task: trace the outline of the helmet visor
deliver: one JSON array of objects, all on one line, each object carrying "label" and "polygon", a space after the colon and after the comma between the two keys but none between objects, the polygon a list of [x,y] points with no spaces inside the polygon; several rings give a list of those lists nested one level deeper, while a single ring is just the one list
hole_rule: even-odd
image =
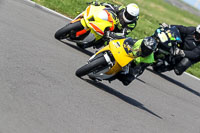
[{"label": "helmet visor", "polygon": [[145,43],[142,43],[141,46],[141,56],[144,57],[148,56],[153,52],[152,49],[150,49],[143,44]]},{"label": "helmet visor", "polygon": [[132,21],[136,21],[137,20],[137,16],[133,16],[128,13],[126,9],[124,13],[125,18],[132,22]]},{"label": "helmet visor", "polygon": [[200,41],[200,34],[196,32],[195,31],[195,35],[193,36],[195,36],[195,40],[198,41]]}]

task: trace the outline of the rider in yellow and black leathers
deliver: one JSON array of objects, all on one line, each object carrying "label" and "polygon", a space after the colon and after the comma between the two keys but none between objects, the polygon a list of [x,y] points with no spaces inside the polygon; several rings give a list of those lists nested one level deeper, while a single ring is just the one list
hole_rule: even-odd
[{"label": "rider in yellow and black leathers", "polygon": [[[128,34],[136,27],[138,18],[139,18],[139,8],[136,4],[132,3],[127,5],[126,7],[122,6],[115,5],[108,3],[91,2],[88,4],[92,4],[96,6],[105,6],[105,10],[106,10],[112,14],[112,16],[116,21],[116,25],[114,26],[114,30],[112,32],[106,33],[110,29],[107,29],[103,32],[106,34],[113,34],[114,37],[115,33],[117,36],[127,37]],[[94,40],[83,45],[77,45],[83,48],[86,48],[92,46],[90,45],[94,45],[94,41],[96,44],[96,48],[97,48],[101,47],[104,43],[103,44],[104,40],[105,42],[104,37],[96,42]]]}]

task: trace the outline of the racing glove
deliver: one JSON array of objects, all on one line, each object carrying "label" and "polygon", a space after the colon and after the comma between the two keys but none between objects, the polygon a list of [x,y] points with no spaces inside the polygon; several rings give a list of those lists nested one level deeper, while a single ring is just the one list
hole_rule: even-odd
[{"label": "racing glove", "polygon": [[184,50],[178,49],[180,48],[175,48],[174,51],[173,55],[178,55],[182,57],[186,57],[185,56]]}]

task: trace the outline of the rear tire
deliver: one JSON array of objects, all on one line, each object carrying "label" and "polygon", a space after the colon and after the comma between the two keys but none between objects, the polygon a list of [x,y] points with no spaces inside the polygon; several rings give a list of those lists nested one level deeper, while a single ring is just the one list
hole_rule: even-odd
[{"label": "rear tire", "polygon": [[104,56],[102,56],[96,59],[91,62],[90,62],[87,64],[83,66],[76,71],[76,76],[81,77],[86,75],[95,70],[100,66],[103,66],[107,64],[106,60],[105,60]]}]

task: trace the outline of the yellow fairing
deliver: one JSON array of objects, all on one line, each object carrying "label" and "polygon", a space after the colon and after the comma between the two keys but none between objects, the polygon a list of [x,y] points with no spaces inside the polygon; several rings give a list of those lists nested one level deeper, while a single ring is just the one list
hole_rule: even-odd
[{"label": "yellow fairing", "polygon": [[98,55],[98,54],[103,52],[104,51],[109,51],[110,50],[109,45],[108,45],[104,47],[95,54]]},{"label": "yellow fairing", "polygon": [[106,71],[106,74],[111,75],[113,75],[117,73],[122,70],[122,68],[116,61],[114,65],[107,73]]},{"label": "yellow fairing", "polygon": [[111,27],[116,24],[116,22],[113,18],[112,21],[113,22],[107,21],[109,20],[104,20],[102,19],[100,14],[103,12],[106,12],[102,9],[106,8],[103,6],[96,6],[90,5],[90,7],[89,5],[84,13],[84,19],[81,20],[81,24],[85,27],[91,29],[91,34],[92,32],[95,36],[97,41],[98,40],[103,36],[105,28],[110,27]]},{"label": "yellow fairing", "polygon": [[[118,63],[117,61],[116,61],[113,67],[108,70],[110,71],[106,72],[106,74],[111,75],[113,75],[117,73],[122,70],[122,68]],[[110,46],[108,45],[106,46],[96,53],[97,56],[98,54],[103,52],[106,51],[110,51]]]},{"label": "yellow fairing", "polygon": [[125,39],[122,39],[118,40],[114,40],[110,42],[112,44],[109,44],[110,48],[110,50],[112,53],[115,59],[121,67],[123,67],[127,65],[127,64],[133,60],[133,55],[131,49],[132,48],[128,46],[123,43]]},{"label": "yellow fairing", "polygon": [[132,48],[124,44],[124,40],[126,39],[119,39],[121,40],[116,40],[110,41],[109,45],[106,46],[96,53],[96,55],[105,51],[111,51],[111,52],[115,59],[115,63],[112,68],[110,68],[108,72],[105,73],[109,75],[115,74],[122,70],[123,67],[127,65],[134,59],[133,56],[131,49]]}]

